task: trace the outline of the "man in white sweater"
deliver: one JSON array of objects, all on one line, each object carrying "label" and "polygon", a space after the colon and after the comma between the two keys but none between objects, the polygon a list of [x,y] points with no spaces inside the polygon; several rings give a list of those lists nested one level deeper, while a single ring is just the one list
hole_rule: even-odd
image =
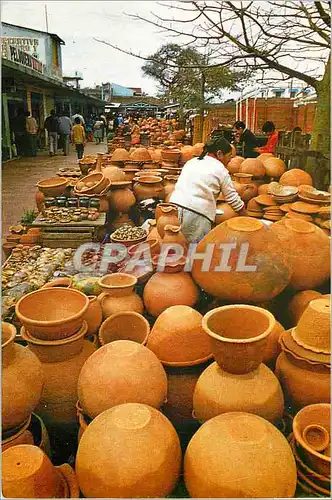
[{"label": "man in white sweater", "polygon": [[228,171],[226,167],[232,156],[231,146],[225,138],[221,137],[218,137],[206,143],[203,151],[200,157],[189,160],[184,166],[170,199],[170,202],[176,204],[179,208],[179,218],[181,222],[182,231],[184,235],[189,242],[195,242],[201,240],[211,229],[215,219],[216,211],[216,200],[222,192],[226,202],[240,215],[246,215],[243,202],[235,189]]}]

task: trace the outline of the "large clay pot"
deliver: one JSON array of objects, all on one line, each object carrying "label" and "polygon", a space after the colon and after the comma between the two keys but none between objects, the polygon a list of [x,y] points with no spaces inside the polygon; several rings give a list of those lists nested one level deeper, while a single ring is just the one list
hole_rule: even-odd
[{"label": "large clay pot", "polygon": [[99,283],[103,293],[98,298],[100,302],[103,314],[103,319],[107,318],[113,314],[119,312],[133,311],[139,313],[143,313],[143,302],[133,289],[137,282],[137,277],[123,273],[115,273],[113,274],[107,275],[100,279]]},{"label": "large clay pot", "polygon": [[288,309],[290,321],[290,326],[293,327],[297,325],[303,313],[307,307],[310,301],[319,298],[322,294],[314,290],[305,290],[300,292],[299,292],[293,296],[288,305]]},{"label": "large clay pot", "polygon": [[101,347],[102,346],[118,340],[130,340],[144,345],[147,343],[150,330],[149,322],[140,314],[132,311],[128,312],[122,312],[114,314],[107,318],[102,324],[99,330],[98,336]]},{"label": "large clay pot", "polygon": [[28,349],[18,344],[14,343],[16,334],[16,330],[14,326],[8,323],[2,322],[2,430],[5,431],[19,426],[26,421],[38,403],[42,394],[44,379],[42,367],[37,357]]},{"label": "large clay pot", "polygon": [[[291,274],[291,269],[288,258],[274,233],[260,221],[249,217],[236,217],[228,220],[214,228],[198,245],[196,251],[203,254],[211,243],[215,245],[208,272],[202,269],[202,261],[194,261],[192,269],[192,275],[195,281],[207,292],[216,297],[234,302],[262,302],[270,300],[277,295],[288,285]],[[219,244],[237,244],[231,251],[228,267],[220,267],[220,252]],[[244,261],[246,266],[254,266],[248,269],[243,267]]]},{"label": "large clay pot", "polygon": [[258,415],[273,423],[278,423],[282,417],[284,410],[284,400],[282,390],[279,381],[272,371],[262,363],[255,370],[243,375],[236,375],[225,372],[216,362],[208,367],[201,375],[197,382],[194,393],[193,400],[195,416],[201,423],[223,413],[235,411],[241,411]]},{"label": "large clay pot", "polygon": [[232,174],[237,173],[240,171],[240,167],[241,165],[245,160],[243,157],[239,156],[235,156],[235,157],[231,159],[226,168],[227,168],[231,175]]},{"label": "large clay pot", "polygon": [[144,176],[139,179],[133,186],[133,190],[136,197],[137,201],[142,201],[146,199],[152,198],[165,199],[165,192],[162,178],[156,176],[152,177]]},{"label": "large clay pot", "polygon": [[268,421],[256,415],[238,412],[232,412],[215,417],[204,424],[195,434],[188,445],[184,462],[184,475],[186,487],[191,497],[201,498],[291,498],[295,495],[297,477],[296,464],[290,447],[285,437]]},{"label": "large clay pot", "polygon": [[76,470],[81,491],[85,497],[108,498],[148,498],[163,498],[170,494],[175,486],[179,477],[181,462],[181,450],[179,440],[175,430],[167,418],[155,409],[143,404],[127,403],[112,408],[102,413],[91,422],[82,436],[78,448],[76,459]]},{"label": "large clay pot", "polygon": [[114,182],[125,181],[125,175],[123,170],[115,166],[108,166],[110,167],[103,168],[102,171],[105,177],[111,181],[111,183]]},{"label": "large clay pot", "polygon": [[238,215],[238,213],[233,210],[231,206],[227,203],[224,202],[220,203],[221,202],[217,203],[217,209],[221,209],[224,213],[220,215],[218,213],[215,218],[215,224],[219,224],[231,218],[239,216]]},{"label": "large clay pot", "polygon": [[76,425],[76,414],[75,405],[77,401],[77,382],[82,367],[91,354],[97,349],[92,343],[84,339],[87,329],[85,321],[83,326],[79,332],[73,336],[69,338],[57,341],[45,341],[34,339],[22,328],[21,333],[23,339],[27,341],[29,350],[36,354],[40,361],[43,369],[45,382],[39,404],[36,409],[36,413],[40,415],[48,428],[54,428],[61,427],[66,428]]},{"label": "large clay pot", "polygon": [[147,347],[154,352],[164,365],[177,366],[190,366],[203,363],[212,357],[211,347],[209,338],[202,328],[202,315],[197,311],[187,306],[177,305],[168,308],[158,317],[152,329],[148,340]]},{"label": "large clay pot", "polygon": [[241,163],[239,171],[241,173],[245,173],[252,174],[254,178],[255,177],[264,177],[266,173],[265,168],[262,162],[257,158],[247,158]]},{"label": "large clay pot", "polygon": [[95,295],[87,297],[89,298],[89,305],[87,311],[84,316],[84,319],[87,323],[87,336],[91,335],[96,334],[102,322],[102,311],[100,303]]},{"label": "large clay pot", "polygon": [[330,273],[330,238],[317,226],[309,222],[296,219],[285,219],[273,224],[270,229],[277,237],[282,250],[289,260],[291,264],[292,275],[289,285],[295,290],[303,290],[314,289],[322,284],[329,279]]},{"label": "large clay pot", "polygon": [[112,189],[109,195],[110,206],[114,211],[122,213],[128,213],[133,205],[135,204],[136,200],[135,196],[132,191],[128,188],[119,188],[117,189]]},{"label": "large clay pot", "polygon": [[279,180],[279,183],[286,186],[299,186],[304,184],[307,185],[313,185],[313,181],[311,177],[308,173],[303,170],[299,169],[292,169],[287,171],[283,174],[282,175]]},{"label": "large clay pot", "polygon": [[266,171],[266,175],[270,177],[278,178],[282,176],[286,171],[286,165],[282,159],[274,157],[267,157],[263,162]]},{"label": "large clay pot", "polygon": [[187,146],[183,146],[181,150],[181,162],[183,165],[188,161],[194,157],[193,147],[188,145]]},{"label": "large clay pot", "polygon": [[184,251],[184,255],[186,255],[188,247],[187,242],[187,241],[181,230],[181,226],[176,226],[167,224],[164,228],[164,236],[162,242],[163,244],[168,245],[178,245],[182,247]]},{"label": "large clay pot", "polygon": [[272,314],[263,308],[241,304],[239,305],[229,305],[216,308],[210,311],[204,316],[202,324],[203,328],[210,338],[212,345],[212,350],[215,358],[220,367],[229,373],[240,374],[248,373],[256,369],[262,363],[267,342],[268,337],[272,331],[275,325],[275,320]]},{"label": "large clay pot", "polygon": [[181,226],[181,223],[178,217],[178,208],[171,204],[167,205],[165,204],[161,204],[157,206],[156,214],[157,226],[158,234],[164,239],[165,231],[165,226],[168,225],[177,226]]},{"label": "large clay pot", "polygon": [[84,365],[80,374],[78,382],[78,398],[84,411],[89,417],[94,418],[102,412],[116,405],[128,402],[144,403],[159,409],[165,400],[167,391],[167,377],[161,363],[154,353],[139,343],[127,340],[119,340],[107,344],[96,351]]}]

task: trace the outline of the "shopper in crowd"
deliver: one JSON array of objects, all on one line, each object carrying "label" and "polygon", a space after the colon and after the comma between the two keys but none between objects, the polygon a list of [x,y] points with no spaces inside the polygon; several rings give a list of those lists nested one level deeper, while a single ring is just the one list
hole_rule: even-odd
[{"label": "shopper in crowd", "polygon": [[26,116],[23,108],[19,108],[17,112],[17,116],[13,119],[13,130],[15,138],[15,143],[18,156],[22,156],[26,155],[27,143]]},{"label": "shopper in crowd", "polygon": [[100,115],[99,120],[102,121],[101,132],[102,130],[102,142],[104,141],[106,129],[107,127],[107,121],[105,115],[101,114]]},{"label": "shopper in crowd", "polygon": [[27,156],[31,157],[35,157],[37,154],[37,141],[38,125],[36,119],[31,115],[32,114],[28,111],[25,112],[26,122],[26,133],[27,131],[26,140],[26,152]]},{"label": "shopper in crowd", "polygon": [[80,120],[80,125],[81,123],[84,127],[85,125],[85,121],[82,115],[79,110],[76,110],[76,112],[72,117],[72,122],[73,126],[76,122],[75,123],[76,118],[79,118]]},{"label": "shopper in crowd", "polygon": [[83,157],[84,151],[84,146],[86,141],[86,137],[85,130],[81,122],[79,117],[75,117],[75,123],[72,128],[71,138],[76,150],[78,160],[79,160]]},{"label": "shopper in crowd", "polygon": [[87,142],[93,142],[94,138],[93,133],[93,129],[94,121],[95,121],[92,115],[90,115],[87,120],[86,123],[86,124]]},{"label": "shopper in crowd", "polygon": [[227,203],[240,215],[246,215],[243,202],[235,189],[228,171],[226,167],[232,156],[232,151],[230,143],[224,138],[219,136],[207,142],[200,157],[189,160],[184,166],[170,198],[170,202],[176,204],[179,208],[179,217],[183,234],[189,242],[195,242],[201,240],[211,229],[214,223],[216,212],[216,199],[222,193]]},{"label": "shopper in crowd", "polygon": [[62,112],[60,117],[59,118],[59,132],[63,150],[64,155],[67,156],[69,153],[69,149],[70,137],[72,128],[72,124],[71,120],[68,115],[67,115],[63,112]]},{"label": "shopper in crowd", "polygon": [[256,148],[255,151],[259,153],[259,154],[266,153],[270,153],[275,154],[278,141],[278,133],[275,129],[275,126],[273,122],[269,121],[268,121],[266,122],[265,122],[262,128],[263,133],[268,137],[268,140],[266,145],[265,146]]},{"label": "shopper in crowd", "polygon": [[124,121],[123,134],[130,134],[131,130],[131,127],[129,123],[129,120],[126,120]]},{"label": "shopper in crowd", "polygon": [[58,117],[57,117],[54,109],[50,110],[50,114],[46,119],[44,124],[44,128],[47,130],[49,138],[49,153],[51,157],[57,153],[58,145],[59,122],[59,121]]},{"label": "shopper in crowd", "polygon": [[255,158],[260,154],[255,150],[258,146],[258,142],[255,136],[246,126],[244,122],[240,121],[236,121],[233,127],[235,138],[235,142],[236,142],[243,146],[243,156],[246,158]]},{"label": "shopper in crowd", "polygon": [[102,139],[102,132],[103,122],[100,117],[95,121],[94,126],[94,136],[97,145],[101,143]]}]

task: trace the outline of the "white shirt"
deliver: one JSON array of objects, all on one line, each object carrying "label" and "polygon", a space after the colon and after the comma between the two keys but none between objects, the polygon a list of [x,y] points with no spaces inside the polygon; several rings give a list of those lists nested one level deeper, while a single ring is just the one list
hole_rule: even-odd
[{"label": "white shirt", "polygon": [[195,211],[207,217],[214,223],[216,212],[216,200],[221,192],[224,196],[226,202],[230,204],[233,209],[238,212],[244,207],[244,203],[235,189],[228,171],[224,165],[218,160],[210,156],[206,156],[201,160],[194,158],[188,161],[183,168],[174,190],[170,198],[170,202]]}]

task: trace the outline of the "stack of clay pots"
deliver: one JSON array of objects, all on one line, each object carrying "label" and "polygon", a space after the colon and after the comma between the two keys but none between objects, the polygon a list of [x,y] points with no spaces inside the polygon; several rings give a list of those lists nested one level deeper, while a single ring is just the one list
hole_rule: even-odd
[{"label": "stack of clay pots", "polygon": [[284,390],[286,398],[294,409],[299,409],[309,404],[330,403],[330,299],[321,297],[311,301],[301,316],[296,327],[283,333],[280,338],[282,352],[277,359],[276,368],[276,373]]},{"label": "stack of clay pots", "polygon": [[180,169],[179,164],[181,153],[179,149],[169,148],[166,149],[162,150],[161,154],[162,162],[162,168],[166,169],[167,170],[169,175],[179,175],[181,171],[181,167]]},{"label": "stack of clay pots", "polygon": [[58,428],[69,432],[71,426],[76,426],[76,415],[75,406],[77,399],[77,382],[80,371],[85,361],[95,350],[94,344],[84,339],[88,329],[87,323],[84,318],[89,306],[89,298],[79,291],[69,288],[50,287],[27,294],[16,303],[16,315],[22,326],[21,331],[21,336],[28,344],[28,352],[33,353],[39,360],[44,378],[43,390],[36,411],[42,418],[48,429],[56,430]]},{"label": "stack of clay pots", "polygon": [[331,449],[330,422],[331,404],[311,404],[305,407],[296,414],[293,421],[293,433],[289,438],[297,466],[298,484],[303,491],[307,496],[322,497],[330,497],[331,493]]}]

